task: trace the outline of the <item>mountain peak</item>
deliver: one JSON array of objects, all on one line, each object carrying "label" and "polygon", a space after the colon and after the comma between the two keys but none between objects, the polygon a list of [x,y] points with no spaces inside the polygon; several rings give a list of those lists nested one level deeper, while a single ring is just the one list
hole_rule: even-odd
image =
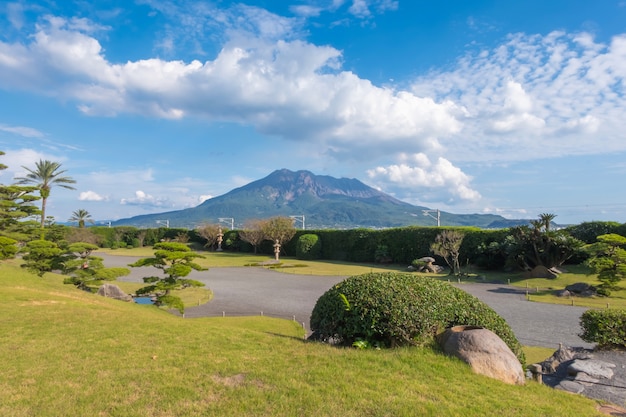
[{"label": "mountain peak", "polygon": [[[323,175],[318,175],[306,170],[292,171],[284,168],[272,172],[265,177],[233,190],[225,194],[205,201],[197,207],[171,212],[140,216],[115,222],[115,225],[132,225],[142,227],[154,227],[156,219],[168,219],[171,227],[181,227],[194,228],[200,225],[215,223],[221,218],[233,218],[237,228],[243,227],[247,220],[262,219],[279,216],[305,215],[307,227],[321,229],[325,228],[392,227],[415,225],[432,225],[432,221],[423,215],[422,211],[427,208],[413,205],[396,199],[363,183],[357,179],[339,178]],[[456,215],[449,213],[442,213],[442,223],[448,225],[467,225],[486,227],[492,222],[506,220],[500,216],[490,215]]]}]

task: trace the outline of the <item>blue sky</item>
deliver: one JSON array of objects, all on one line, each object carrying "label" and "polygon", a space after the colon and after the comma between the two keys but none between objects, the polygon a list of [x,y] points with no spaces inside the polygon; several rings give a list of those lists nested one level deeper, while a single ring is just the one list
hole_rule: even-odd
[{"label": "blue sky", "polygon": [[495,213],[510,218],[533,218],[544,212],[556,213],[559,224],[606,219],[626,223],[626,0],[429,1],[413,0],[186,1],[156,0],[57,1],[45,0],[0,3],[0,150],[7,152],[1,161],[10,168],[0,173],[0,183],[10,183],[41,158],[58,161],[77,182],[75,191],[54,188],[47,211],[62,223],[77,209],[87,209],[96,220],[115,219],[188,208],[282,168],[356,179],[410,203],[457,213]]}]

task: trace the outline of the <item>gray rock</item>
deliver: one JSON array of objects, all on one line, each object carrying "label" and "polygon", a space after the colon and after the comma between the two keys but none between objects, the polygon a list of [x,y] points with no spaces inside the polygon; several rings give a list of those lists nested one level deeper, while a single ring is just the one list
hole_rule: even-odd
[{"label": "gray rock", "polygon": [[595,378],[600,378],[611,379],[614,373],[612,368],[615,368],[615,364],[610,363],[595,359],[584,359],[586,360],[576,359],[568,366],[567,370],[569,375],[578,375],[580,372]]},{"label": "gray rock", "polygon": [[133,301],[133,298],[120,289],[117,285],[107,283],[104,284],[98,289],[97,294],[98,295],[119,300],[131,302]]},{"label": "gray rock", "polygon": [[555,293],[556,296],[559,297],[570,297],[571,295],[570,291],[569,291],[565,289],[563,290],[557,290]]},{"label": "gray rock", "polygon": [[573,393],[580,394],[584,391],[585,387],[581,384],[575,381],[563,380],[557,385],[553,388]]},{"label": "gray rock", "polygon": [[440,337],[439,341],[445,353],[458,358],[469,364],[475,373],[483,375],[511,384],[523,385],[525,381],[525,376],[521,365],[517,358],[506,344],[494,333],[487,329],[474,326],[456,326],[446,330]]},{"label": "gray rock", "polygon": [[580,282],[568,285],[565,289],[569,291],[571,293],[577,294],[581,294],[585,292],[590,291],[594,293],[596,292],[596,288],[588,283]]}]

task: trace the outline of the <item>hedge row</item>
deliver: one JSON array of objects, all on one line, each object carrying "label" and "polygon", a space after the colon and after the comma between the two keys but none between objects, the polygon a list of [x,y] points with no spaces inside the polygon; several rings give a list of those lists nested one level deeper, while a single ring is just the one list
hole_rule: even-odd
[{"label": "hedge row", "polygon": [[[416,227],[393,228],[380,230],[363,229],[341,230],[315,230],[299,231],[293,239],[283,248],[288,256],[296,256],[298,238],[304,234],[314,234],[320,237],[321,243],[321,259],[355,262],[374,262],[379,248],[385,248],[388,255],[394,263],[410,265],[414,259],[433,255],[429,247],[434,241],[436,236],[444,229],[435,227]],[[503,241],[509,229],[487,230],[469,227],[452,227],[445,229],[461,231],[465,235],[460,253],[460,262],[464,264],[469,262],[487,265],[486,255],[480,247],[487,246],[493,242]],[[496,265],[500,266],[504,264],[504,257],[497,260]],[[438,263],[443,263],[443,259],[437,259]]]}]

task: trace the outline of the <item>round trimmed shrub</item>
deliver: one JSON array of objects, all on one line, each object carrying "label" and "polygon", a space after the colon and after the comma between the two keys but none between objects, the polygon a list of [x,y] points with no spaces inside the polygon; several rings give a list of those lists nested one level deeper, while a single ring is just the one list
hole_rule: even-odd
[{"label": "round trimmed shrub", "polygon": [[314,234],[303,234],[298,238],[296,246],[296,258],[302,260],[310,260],[319,259],[321,254],[321,241],[318,235]]},{"label": "round trimmed shrub", "polygon": [[314,337],[321,340],[349,346],[364,340],[370,345],[386,346],[390,347],[421,344],[433,340],[435,336],[447,328],[457,325],[470,325],[484,327],[496,333],[509,347],[523,364],[524,356],[520,344],[506,321],[487,305],[475,297],[447,283],[432,278],[415,276],[414,274],[389,272],[391,273],[371,273],[353,276],[334,286],[319,298],[312,312],[310,324]]},{"label": "round trimmed shrub", "polygon": [[622,349],[626,348],[626,310],[615,310],[611,309],[601,310],[590,310],[584,312],[581,317],[580,322],[583,331],[580,335],[581,339],[587,342],[596,343],[599,349],[608,349],[615,348]]}]

